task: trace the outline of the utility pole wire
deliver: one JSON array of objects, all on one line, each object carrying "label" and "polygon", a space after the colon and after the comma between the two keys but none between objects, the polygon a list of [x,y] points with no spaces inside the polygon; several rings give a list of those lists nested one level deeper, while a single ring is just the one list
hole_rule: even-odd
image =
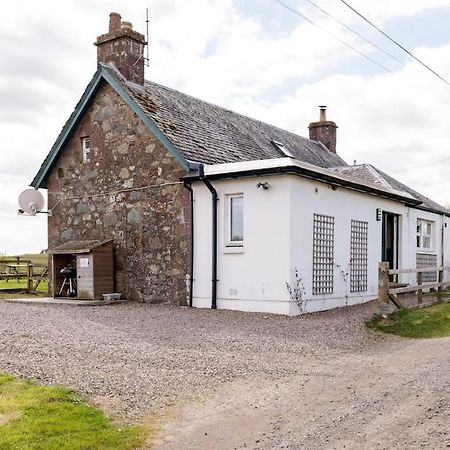
[{"label": "utility pole wire", "polygon": [[438,160],[428,163],[427,163],[420,165],[415,166],[404,169],[397,171],[391,173],[395,174],[402,173],[417,169],[433,165],[439,163],[443,162],[448,161],[450,160],[450,158],[446,158]]},{"label": "utility pole wire", "polygon": [[405,52],[411,57],[444,82],[448,85],[450,85],[448,81],[436,72],[418,58],[411,52],[392,38],[388,35],[380,28],[368,19],[362,14],[360,13],[348,3],[344,0],[339,0],[360,17],[393,43],[400,48]]},{"label": "utility pole wire", "polygon": [[350,27],[340,20],[335,17],[330,13],[325,10],[311,0],[304,0],[306,1],[339,24],[351,32],[355,34],[366,42],[392,59],[399,63],[403,66],[405,65],[403,61],[397,58],[388,52],[371,41],[357,31]]},{"label": "utility pole wire", "polygon": [[309,18],[297,10],[284,3],[280,0],[274,0],[279,4],[288,10],[297,15],[301,17],[310,24],[316,27],[331,36],[345,46],[349,48],[358,54],[387,72],[392,74],[393,72],[381,64],[376,61],[357,49],[341,39],[337,36],[314,22]]}]

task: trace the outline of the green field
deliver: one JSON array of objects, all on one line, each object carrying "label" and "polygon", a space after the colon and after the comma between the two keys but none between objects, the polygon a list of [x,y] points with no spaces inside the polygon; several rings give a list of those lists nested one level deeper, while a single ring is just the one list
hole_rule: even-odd
[{"label": "green field", "polygon": [[[0,279],[0,299],[11,298],[30,297],[30,295],[38,297],[43,297],[47,296],[48,288],[48,282],[44,281],[40,283],[35,294],[30,294],[21,292],[27,288],[27,280],[23,278],[10,278],[8,279]],[[24,264],[30,260],[35,264],[44,265],[48,263],[48,254],[25,254],[20,256],[20,264]],[[8,264],[14,264],[13,260],[18,256],[0,256],[0,273],[11,273],[7,265]],[[19,267],[16,269],[18,273],[27,273],[27,267]],[[39,274],[44,269],[41,267],[37,267],[33,270],[35,274]]]},{"label": "green field", "polygon": [[2,261],[14,259],[18,257],[20,257],[21,260],[26,261],[31,260],[33,263],[38,264],[47,264],[48,260],[48,254],[44,253],[40,254],[32,254],[14,255],[10,256],[6,255],[0,256],[0,263],[1,265]]},{"label": "green field", "polygon": [[48,387],[25,381],[18,380],[9,375],[0,373],[0,449],[23,450],[80,450],[84,449],[109,450],[126,450],[135,448],[141,445],[145,438],[144,428],[135,426],[120,425],[105,416],[103,412],[94,407],[70,390],[59,387]]}]

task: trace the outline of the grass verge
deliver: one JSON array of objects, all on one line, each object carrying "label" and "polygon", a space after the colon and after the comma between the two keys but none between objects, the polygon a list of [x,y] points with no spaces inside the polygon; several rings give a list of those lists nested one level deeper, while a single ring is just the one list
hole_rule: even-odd
[{"label": "grass verge", "polygon": [[48,281],[42,281],[39,285],[35,293],[30,294],[23,291],[27,289],[27,280],[22,280],[18,281],[15,279],[9,279],[8,281],[4,280],[0,280],[0,299],[21,298],[40,298],[48,296]]},{"label": "grass verge", "polygon": [[450,303],[440,303],[428,307],[417,309],[402,309],[391,314],[386,318],[378,316],[367,322],[367,326],[380,331],[405,337],[416,338],[429,338],[450,336]]},{"label": "grass verge", "polygon": [[84,449],[97,450],[126,450],[135,448],[144,442],[144,431],[142,427],[115,424],[98,409],[90,405],[70,390],[59,387],[41,386],[31,382],[18,380],[9,375],[0,373],[0,449],[19,450],[80,450]]}]

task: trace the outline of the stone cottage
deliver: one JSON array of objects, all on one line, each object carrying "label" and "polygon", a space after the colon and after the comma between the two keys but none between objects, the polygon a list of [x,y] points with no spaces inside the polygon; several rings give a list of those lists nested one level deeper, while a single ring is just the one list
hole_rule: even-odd
[{"label": "stone cottage", "polygon": [[[295,221],[305,217],[302,241],[309,242],[307,249],[313,253],[314,225],[321,236],[320,226],[330,232],[335,206],[346,202],[349,222],[367,243],[369,234],[363,234],[369,217],[379,209],[383,231],[369,229],[377,243],[370,250],[370,262],[360,261],[358,287],[368,286],[367,271],[381,258],[395,267],[401,263],[416,264],[416,249],[408,245],[408,259],[402,260],[395,239],[400,240],[399,222],[406,227],[401,238],[415,243],[418,235],[415,224],[406,226],[400,217],[409,208],[424,212],[411,219],[432,222],[436,237],[449,212],[444,208],[368,165],[348,166],[336,153],[336,124],[326,119],[325,107],[321,107],[320,121],[309,124],[310,140],[289,132],[205,102],[144,79],[144,36],[136,31],[116,13],[111,13],[108,33],[97,37],[98,68],[34,179],[31,186],[47,189],[49,207],[52,213],[48,220],[48,242],[50,250],[64,243],[112,239],[114,245],[115,289],[131,300],[184,304],[297,314],[287,295],[286,282],[292,280],[294,264],[303,264],[305,277],[311,278],[308,295],[321,297],[314,310],[358,302],[343,294],[327,303],[327,295],[340,291],[333,288],[334,270],[329,264],[320,264],[321,274],[312,260],[291,258],[293,249],[304,255],[302,245],[286,222],[277,224],[286,232],[278,242],[263,211],[284,204],[283,217]],[[420,249],[439,263],[443,257],[444,243],[434,237],[434,246]],[[371,205],[350,218],[353,202]],[[373,291],[362,296],[357,290],[359,302],[373,298]],[[317,210],[318,195],[325,190],[325,200]],[[326,258],[333,258],[332,243],[329,239]],[[252,253],[253,249],[263,249],[267,243],[267,251]],[[300,214],[303,198],[308,207]],[[248,205],[248,199],[253,199],[253,207]],[[257,274],[266,274],[263,281]]]}]

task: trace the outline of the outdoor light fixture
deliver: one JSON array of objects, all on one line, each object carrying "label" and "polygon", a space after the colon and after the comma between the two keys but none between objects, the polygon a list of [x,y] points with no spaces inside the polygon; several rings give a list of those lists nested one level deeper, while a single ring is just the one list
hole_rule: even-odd
[{"label": "outdoor light fixture", "polygon": [[257,183],[256,187],[258,188],[262,188],[264,190],[268,190],[270,186],[269,182],[260,182],[258,183]]}]

